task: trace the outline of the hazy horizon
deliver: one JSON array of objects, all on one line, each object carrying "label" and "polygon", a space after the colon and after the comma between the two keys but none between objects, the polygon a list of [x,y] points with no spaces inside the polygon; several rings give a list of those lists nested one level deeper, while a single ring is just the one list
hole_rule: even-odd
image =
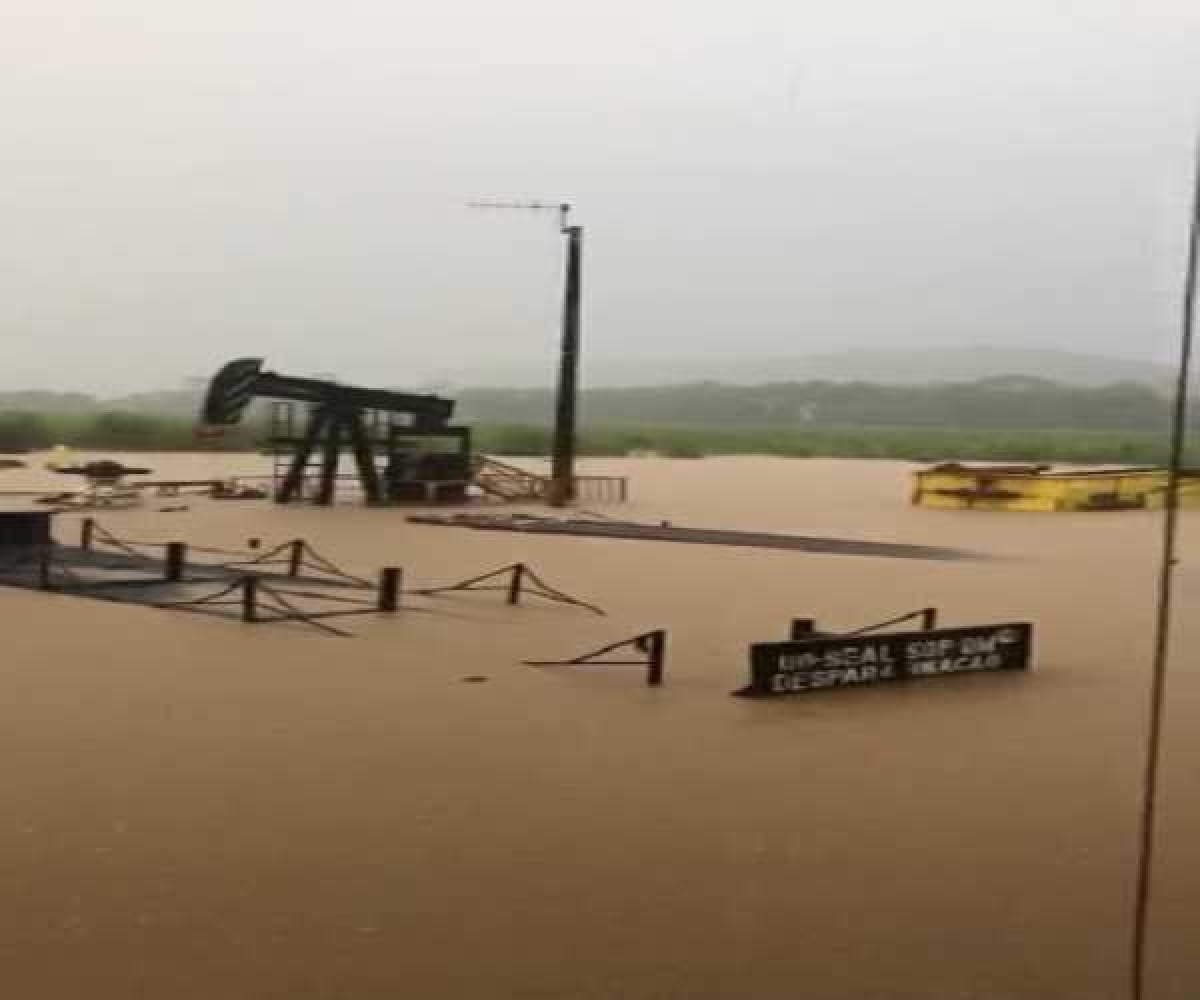
[{"label": "hazy horizon", "polygon": [[583,12],[540,1],[494,6],[458,0],[416,13],[380,1],[338,5],[218,0],[186,7],[117,0],[102,5],[53,1],[23,5],[0,38],[6,135],[2,323],[6,355],[0,386],[117,393],[175,385],[241,355],[263,355],[280,371],[328,372],[371,384],[416,384],[464,370],[554,365],[562,244],[550,217],[468,210],[471,198],[569,199],[586,230],[585,367],[668,358],[798,357],[854,348],[880,351],[955,345],[1058,349],[1137,360],[1170,360],[1177,327],[1192,148],[1200,113],[1199,7],[1182,2],[961,5],[944,2],[822,4],[617,2]]}]

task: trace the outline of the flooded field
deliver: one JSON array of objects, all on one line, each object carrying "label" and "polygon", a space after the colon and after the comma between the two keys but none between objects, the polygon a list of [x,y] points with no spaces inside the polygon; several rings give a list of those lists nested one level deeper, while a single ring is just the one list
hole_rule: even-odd
[{"label": "flooded field", "polygon": [[[494,593],[423,601],[396,617],[353,619],[355,639],[328,638],[297,624],[263,627],[23,591],[1,590],[5,645],[0,670],[0,965],[9,994],[33,999],[165,997],[181,1000],[292,1000],[297,997],[690,1000],[1123,997],[1159,521],[1145,512],[1039,515],[940,512],[909,507],[910,467],[900,463],[733,458],[594,462],[588,471],[630,475],[632,502],[606,511],[630,519],[964,548],[979,560],[927,561],[474,531],[410,524],[399,510],[280,508],[265,501],[154,501],[141,510],[97,514],[120,537],[221,546],[304,537],[345,568],[365,574],[400,564],[411,587],[445,583],[519,560],[565,591],[606,608],[606,618],[555,605],[508,608]],[[753,703],[728,696],[747,680],[747,643],[784,637],[793,616],[847,629],[932,604],[947,624],[1031,619],[1038,629],[1035,669],[1027,674],[983,674]],[[1200,540],[1196,514],[1185,514],[1164,765],[1163,823],[1152,932],[1153,996],[1184,999],[1200,994],[1200,801],[1194,793],[1199,732]],[[636,668],[532,669],[520,661],[569,655],[659,626],[670,630],[666,685],[648,690]],[[269,472],[259,456],[136,456],[164,479]],[[0,472],[2,489],[65,488],[31,456],[31,469]],[[58,517],[59,536],[74,539],[79,514]]]}]

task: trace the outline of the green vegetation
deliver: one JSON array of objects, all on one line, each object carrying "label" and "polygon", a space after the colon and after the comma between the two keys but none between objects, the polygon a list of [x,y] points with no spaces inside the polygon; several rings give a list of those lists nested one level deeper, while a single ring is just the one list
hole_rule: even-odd
[{"label": "green vegetation", "polygon": [[92,414],[68,413],[53,414],[12,411],[0,413],[0,451],[21,451],[50,448],[58,444],[81,448],[102,450],[150,451],[217,450],[236,451],[253,449],[255,440],[260,436],[257,428],[251,426],[232,428],[224,437],[200,441],[196,438],[192,421],[184,418],[153,416],[117,411]]},{"label": "green vegetation", "polygon": [[[1170,400],[1152,385],[1129,381],[1091,388],[1064,385],[1037,377],[1012,375],[974,381],[910,385],[817,381],[738,385],[709,382],[641,388],[597,388],[583,390],[581,402],[582,423],[595,427],[789,428],[799,430],[886,427],[890,428],[1027,430],[1060,429],[1154,432],[1165,428],[1169,419]],[[79,394],[39,392],[0,392],[0,412],[98,418],[105,413],[174,418],[183,429],[199,410],[202,395],[199,388],[141,394],[107,402]],[[454,393],[461,416],[478,424],[542,426],[549,422],[554,397],[550,389],[465,389]],[[1194,416],[1194,426],[1200,427],[1200,411]]]},{"label": "green vegetation", "polygon": [[[581,396],[582,422],[592,426],[677,426],[735,428],[783,427],[801,430],[886,427],[890,428],[1023,430],[1064,429],[1127,431],[1156,431],[1165,428],[1169,420],[1170,400],[1152,387],[1136,383],[1122,383],[1096,388],[1078,388],[1027,376],[1005,376],[975,382],[904,386],[862,383],[784,382],[752,386],[705,383],[648,388],[588,389]],[[543,425],[554,408],[551,390],[470,389],[458,393],[461,413],[482,423]]]},{"label": "green vegetation", "polygon": [[[618,456],[647,451],[673,457],[737,454],[904,459],[928,462],[944,459],[1081,463],[1157,464],[1164,460],[1169,401],[1149,386],[1126,382],[1101,388],[1069,387],[1024,375],[965,383],[907,386],[817,382],[738,386],[710,383],[642,389],[598,389],[584,392],[580,450],[583,455]],[[47,448],[59,443],[91,450],[252,450],[266,436],[262,409],[220,438],[196,439],[191,418],[199,403],[192,391],[141,396],[123,409],[107,409],[88,397],[69,394],[27,393],[0,394],[0,451]],[[496,390],[467,390],[460,394],[460,411],[476,427],[476,448],[489,454],[546,455],[550,447],[549,417],[553,400],[549,390]]]},{"label": "green vegetation", "polygon": [[[748,454],[785,456],[906,459],[927,462],[943,460],[1016,461],[1078,463],[1158,464],[1165,460],[1165,436],[1147,432],[1080,431],[991,431],[891,428],[796,429],[767,427],[730,429],[693,427],[589,427],[580,434],[580,454],[595,456],[619,456],[638,451],[651,451],[670,457]],[[477,447],[486,453],[516,455],[546,455],[550,445],[550,431],[525,425],[485,425],[477,432]],[[1200,463],[1200,450],[1192,457]]]}]

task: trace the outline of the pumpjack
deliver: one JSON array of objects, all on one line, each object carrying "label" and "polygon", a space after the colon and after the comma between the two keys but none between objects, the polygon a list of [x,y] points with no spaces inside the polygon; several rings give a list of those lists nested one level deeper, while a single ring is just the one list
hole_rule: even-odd
[{"label": "pumpjack", "polygon": [[[450,424],[456,401],[442,397],[347,385],[332,381],[283,375],[263,370],[263,359],[245,358],[228,362],[210,382],[200,417],[199,433],[208,434],[238,423],[249,404],[258,397],[273,400],[271,447],[274,454],[286,457],[284,473],[276,479],[275,501],[286,504],[306,497],[310,462],[319,454],[319,469],[312,498],[320,506],[334,503],[342,450],[351,451],[365,501],[372,505],[412,502],[462,503],[466,498],[472,471],[470,428]],[[296,427],[294,405],[307,413],[302,429]]]}]

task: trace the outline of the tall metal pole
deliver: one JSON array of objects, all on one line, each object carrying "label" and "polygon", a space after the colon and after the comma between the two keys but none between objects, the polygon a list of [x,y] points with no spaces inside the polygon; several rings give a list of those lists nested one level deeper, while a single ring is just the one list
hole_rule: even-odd
[{"label": "tall metal pole", "polygon": [[567,239],[562,335],[556,402],[552,465],[552,479],[548,501],[552,506],[566,506],[575,498],[575,464],[580,333],[580,309],[582,286],[582,254],[583,230],[581,226],[568,226],[564,224],[562,230]]},{"label": "tall metal pole", "polygon": [[1198,142],[1195,157],[1191,217],[1185,279],[1179,364],[1175,392],[1167,477],[1155,639],[1145,752],[1138,864],[1135,889],[1131,973],[1131,998],[1143,1000],[1146,988],[1146,943],[1154,855],[1160,748],[1164,711],[1165,678],[1169,655],[1173,581],[1176,553],[1179,489],[1187,427],[1188,398],[1196,301],[1198,258],[1200,254],[1200,146]]},{"label": "tall metal pole", "polygon": [[527,201],[474,201],[467,203],[470,207],[558,213],[560,232],[566,237],[565,281],[559,369],[556,394],[552,449],[552,471],[546,499],[551,506],[567,506],[575,499],[575,462],[577,423],[578,377],[580,354],[580,317],[582,286],[582,261],[583,227],[567,224],[571,206],[568,202]]}]

